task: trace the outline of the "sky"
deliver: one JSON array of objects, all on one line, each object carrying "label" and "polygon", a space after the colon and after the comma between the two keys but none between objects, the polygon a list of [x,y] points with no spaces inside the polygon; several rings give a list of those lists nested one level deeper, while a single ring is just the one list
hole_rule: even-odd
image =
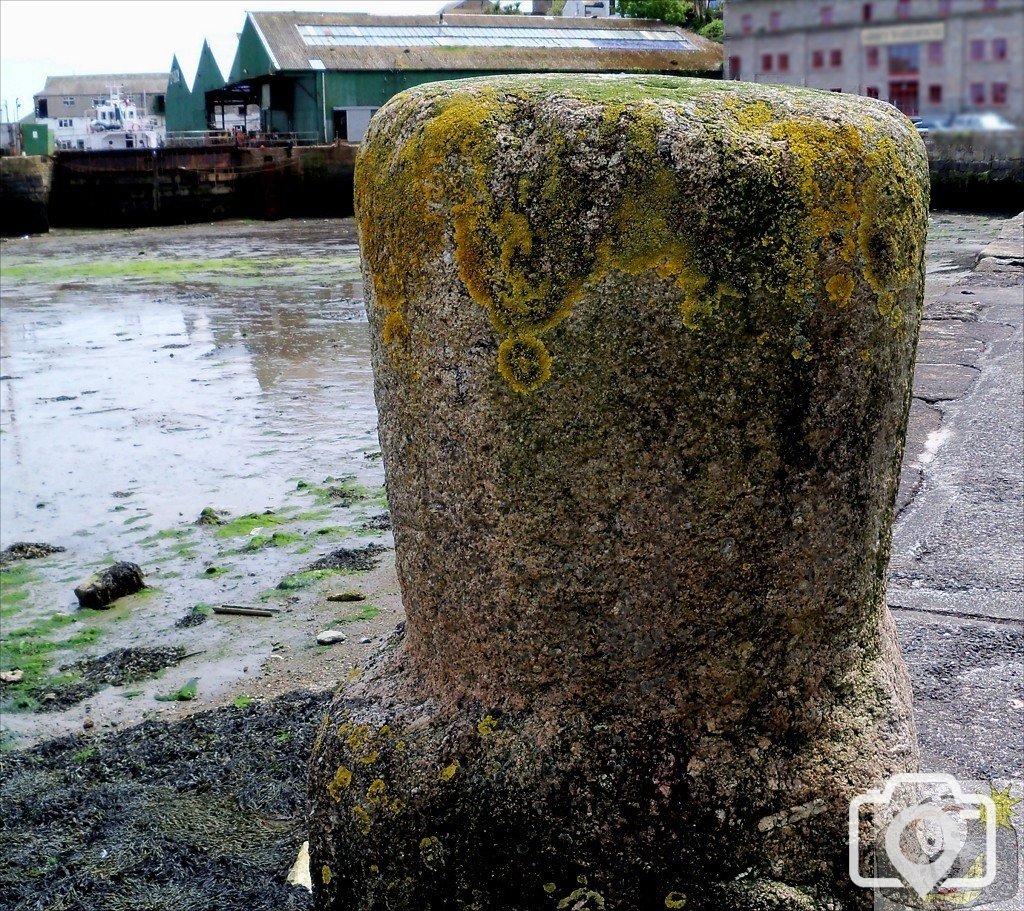
[{"label": "sky", "polygon": [[175,53],[189,82],[193,79],[203,41],[207,38],[225,76],[229,70],[247,10],[366,12],[382,14],[430,14],[442,8],[444,0],[311,0],[296,3],[283,0],[89,0],[0,0],[0,98],[7,107],[3,119],[16,119],[16,101],[20,101],[19,117],[32,112],[34,94],[42,90],[47,75],[82,75],[94,73],[168,71]]}]

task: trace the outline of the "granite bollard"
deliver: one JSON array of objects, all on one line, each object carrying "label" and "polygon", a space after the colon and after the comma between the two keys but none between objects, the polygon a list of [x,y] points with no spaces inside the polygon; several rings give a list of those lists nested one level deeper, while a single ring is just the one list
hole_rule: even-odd
[{"label": "granite bollard", "polygon": [[317,909],[374,909],[846,909],[871,902],[846,875],[849,799],[918,762],[908,680],[883,594],[922,298],[929,167],[910,122],[882,102],[799,89],[660,77],[550,75],[443,82],[399,94],[375,116],[357,163],[356,194],[382,448],[407,625],[340,692],[320,730],[311,763],[311,868]]}]

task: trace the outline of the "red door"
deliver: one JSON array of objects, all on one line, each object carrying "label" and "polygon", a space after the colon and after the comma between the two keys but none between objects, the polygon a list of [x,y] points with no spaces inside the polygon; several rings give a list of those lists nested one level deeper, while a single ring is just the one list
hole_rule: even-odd
[{"label": "red door", "polygon": [[919,111],[919,84],[917,80],[902,80],[889,82],[889,101],[907,116],[916,116]]}]

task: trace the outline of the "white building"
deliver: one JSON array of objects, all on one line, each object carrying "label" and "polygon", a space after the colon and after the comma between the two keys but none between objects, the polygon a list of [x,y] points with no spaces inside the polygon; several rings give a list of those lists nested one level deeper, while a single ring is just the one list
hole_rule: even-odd
[{"label": "white building", "polygon": [[53,132],[57,149],[88,149],[150,147],[162,143],[165,132],[165,96],[168,76],[164,73],[108,74],[48,77],[43,91],[34,96],[36,120],[48,126]]}]

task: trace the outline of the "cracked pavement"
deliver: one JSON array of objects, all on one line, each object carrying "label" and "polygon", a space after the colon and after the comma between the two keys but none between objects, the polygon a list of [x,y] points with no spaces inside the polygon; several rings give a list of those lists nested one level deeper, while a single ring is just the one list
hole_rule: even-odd
[{"label": "cracked pavement", "polygon": [[912,678],[924,771],[952,773],[963,780],[1024,779],[1024,450],[1024,355],[1022,329],[1024,293],[1024,220],[938,213],[931,217],[925,311],[918,351],[913,400],[894,530],[888,595]]}]

